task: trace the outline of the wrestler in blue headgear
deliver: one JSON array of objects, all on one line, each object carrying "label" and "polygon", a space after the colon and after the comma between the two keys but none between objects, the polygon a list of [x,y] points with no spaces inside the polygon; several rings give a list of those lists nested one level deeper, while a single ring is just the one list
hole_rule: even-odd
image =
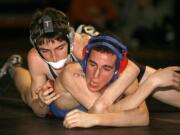
[{"label": "wrestler in blue headgear", "polygon": [[87,61],[90,54],[90,52],[93,47],[100,46],[105,47],[109,49],[116,54],[117,58],[116,63],[116,65],[113,77],[112,77],[111,81],[115,80],[118,76],[120,72],[122,72],[126,66],[128,61],[126,54],[127,54],[127,50],[126,46],[125,46],[115,38],[111,36],[105,35],[98,35],[100,36],[95,36],[91,37],[91,38],[87,46],[86,47],[85,49],[84,47],[83,54],[84,58],[82,63],[82,67],[85,74],[86,72]]}]

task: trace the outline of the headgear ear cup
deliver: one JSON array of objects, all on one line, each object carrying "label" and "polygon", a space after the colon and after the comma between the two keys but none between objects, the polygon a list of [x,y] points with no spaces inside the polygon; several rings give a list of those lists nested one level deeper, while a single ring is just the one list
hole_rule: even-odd
[{"label": "headgear ear cup", "polygon": [[120,60],[119,64],[115,63],[118,65],[119,65],[119,69],[116,69],[112,78],[111,81],[113,81],[117,79],[120,73],[122,73],[125,69],[128,63],[127,52],[124,52],[123,54],[123,58],[124,59]]},{"label": "headgear ear cup", "polygon": [[69,41],[70,49],[69,47],[70,51],[69,49],[70,53],[71,53],[73,49],[73,41],[75,36],[75,32],[73,28],[71,27],[69,27],[69,31],[67,35]]},{"label": "headgear ear cup", "polygon": [[88,47],[85,46],[82,51],[82,59],[84,59],[86,54],[86,48]]},{"label": "headgear ear cup", "polygon": [[87,64],[86,66],[87,62],[87,59],[89,55],[89,51],[87,50],[87,46],[85,46],[82,51],[82,61],[83,59],[81,66],[82,64],[83,72],[86,73],[86,68]]},{"label": "headgear ear cup", "polygon": [[123,55],[123,60],[120,61],[119,73],[122,73],[125,69],[128,63],[127,52],[124,52]]}]

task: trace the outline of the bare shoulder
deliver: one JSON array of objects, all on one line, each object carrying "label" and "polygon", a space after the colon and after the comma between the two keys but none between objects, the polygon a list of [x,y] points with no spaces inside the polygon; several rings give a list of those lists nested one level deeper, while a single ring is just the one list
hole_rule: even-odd
[{"label": "bare shoulder", "polygon": [[36,61],[40,59],[41,59],[36,49],[32,48],[33,49],[29,50],[28,55],[28,61]]},{"label": "bare shoulder", "polygon": [[136,64],[132,61],[129,59],[128,60],[127,68],[130,70],[135,71],[139,73],[140,71],[139,67],[136,65],[138,64]]}]

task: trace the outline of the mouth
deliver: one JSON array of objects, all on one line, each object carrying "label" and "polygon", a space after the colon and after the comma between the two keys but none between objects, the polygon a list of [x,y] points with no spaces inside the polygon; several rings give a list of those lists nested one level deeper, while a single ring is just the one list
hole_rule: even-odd
[{"label": "mouth", "polygon": [[99,86],[97,82],[95,82],[91,81],[89,84],[90,88],[93,89],[97,89]]}]

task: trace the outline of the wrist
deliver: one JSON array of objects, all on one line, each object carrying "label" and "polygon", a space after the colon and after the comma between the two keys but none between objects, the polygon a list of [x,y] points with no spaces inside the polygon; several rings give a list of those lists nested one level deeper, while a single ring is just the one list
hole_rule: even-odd
[{"label": "wrist", "polygon": [[45,117],[49,110],[49,107],[46,105],[41,104],[40,106],[40,101],[37,99],[36,99],[32,101],[32,109],[35,114],[39,117]]},{"label": "wrist", "polygon": [[158,81],[152,77],[149,77],[147,82],[148,84],[147,85],[151,86],[152,89],[156,89],[158,86]]},{"label": "wrist", "polygon": [[43,108],[47,106],[46,104],[41,101],[38,102],[40,107]]}]

